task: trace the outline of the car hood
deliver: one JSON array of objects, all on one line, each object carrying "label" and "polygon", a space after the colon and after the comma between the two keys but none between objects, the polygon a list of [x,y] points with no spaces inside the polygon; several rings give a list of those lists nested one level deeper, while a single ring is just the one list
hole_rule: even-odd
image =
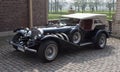
[{"label": "car hood", "polygon": [[43,31],[44,35],[46,33],[64,33],[68,32],[72,30],[72,28],[76,27],[74,26],[66,26],[62,27],[55,27],[43,28],[38,28],[38,30]]}]

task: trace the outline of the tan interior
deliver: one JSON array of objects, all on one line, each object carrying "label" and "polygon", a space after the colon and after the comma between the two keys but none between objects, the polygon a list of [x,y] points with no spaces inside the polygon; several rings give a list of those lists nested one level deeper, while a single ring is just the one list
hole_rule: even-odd
[{"label": "tan interior", "polygon": [[81,20],[80,25],[82,29],[86,31],[90,31],[92,29],[92,25],[93,21],[92,19],[88,19],[84,20]]}]

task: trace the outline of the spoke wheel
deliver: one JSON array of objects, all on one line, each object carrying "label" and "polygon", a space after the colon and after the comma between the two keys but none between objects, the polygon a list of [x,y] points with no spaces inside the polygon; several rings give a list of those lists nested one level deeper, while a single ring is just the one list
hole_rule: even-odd
[{"label": "spoke wheel", "polygon": [[107,38],[105,34],[103,33],[102,33],[98,35],[97,42],[95,44],[96,47],[100,49],[101,49],[105,48],[107,40]]},{"label": "spoke wheel", "polygon": [[58,50],[57,51],[57,46],[54,44],[49,44],[46,49],[45,52],[45,56],[48,60],[52,60],[56,57]]},{"label": "spoke wheel", "polygon": [[58,46],[56,42],[54,41],[45,41],[41,43],[39,49],[38,48],[38,53],[37,53],[40,58],[43,62],[50,62],[54,60],[55,60],[56,56],[57,58],[58,50]]},{"label": "spoke wheel", "polygon": [[76,44],[78,44],[81,40],[81,34],[79,32],[75,32],[74,34],[73,32],[72,42]]},{"label": "spoke wheel", "polygon": [[99,40],[99,45],[101,48],[105,46],[106,42],[106,35],[102,34]]}]

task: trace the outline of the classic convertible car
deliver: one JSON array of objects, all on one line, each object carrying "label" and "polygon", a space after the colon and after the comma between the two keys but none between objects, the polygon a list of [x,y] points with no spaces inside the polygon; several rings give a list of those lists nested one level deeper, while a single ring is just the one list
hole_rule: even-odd
[{"label": "classic convertible car", "polygon": [[76,14],[62,15],[62,18],[65,18],[60,20],[59,21],[57,24],[53,23],[49,23],[49,26],[42,28],[38,27],[30,28],[23,28],[17,29],[13,32],[16,32],[16,34],[10,42],[11,45],[12,43],[13,48],[14,48],[18,51],[26,52],[27,51],[31,51],[37,53],[39,57],[40,57],[42,61],[46,62],[50,62],[54,60],[57,56],[60,49],[63,48],[75,47],[79,47],[92,44],[97,48],[101,49],[105,48],[106,44],[107,38],[109,38],[109,34],[107,30],[106,29],[107,22],[106,17],[106,15],[102,14],[98,14],[80,13],[74,13]]}]

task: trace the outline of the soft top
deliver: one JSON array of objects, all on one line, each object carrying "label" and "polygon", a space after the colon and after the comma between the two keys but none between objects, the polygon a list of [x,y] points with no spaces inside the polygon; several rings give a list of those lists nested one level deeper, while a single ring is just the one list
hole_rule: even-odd
[{"label": "soft top", "polygon": [[74,14],[62,15],[62,17],[69,18],[82,19],[89,19],[93,18],[106,17],[106,15],[104,14],[98,14],[86,13],[76,13]]}]

